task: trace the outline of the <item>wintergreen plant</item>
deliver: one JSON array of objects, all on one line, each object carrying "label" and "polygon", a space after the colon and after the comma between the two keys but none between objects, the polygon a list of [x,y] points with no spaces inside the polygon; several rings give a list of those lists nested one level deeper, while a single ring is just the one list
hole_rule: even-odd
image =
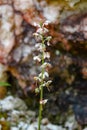
[{"label": "wintergreen plant", "polygon": [[33,58],[34,60],[40,62],[40,66],[41,70],[40,74],[38,76],[34,77],[34,79],[37,83],[38,85],[36,89],[35,90],[36,93],[40,93],[40,100],[39,105],[40,103],[39,109],[39,113],[38,126],[38,130],[41,130],[41,121],[42,117],[43,105],[45,105],[47,103],[48,99],[44,99],[44,97],[43,93],[44,87],[45,87],[49,88],[49,84],[50,85],[52,81],[50,80],[46,80],[49,78],[48,69],[48,68],[52,67],[50,66],[52,65],[47,62],[47,58],[49,61],[50,57],[50,53],[48,52],[47,51],[46,46],[50,46],[50,44],[51,36],[47,36],[48,31],[49,31],[46,27],[48,24],[47,20],[46,22],[43,22],[45,23],[39,25],[37,24],[36,23],[37,29],[35,34],[34,32],[34,36],[35,36],[37,40],[38,38],[40,42],[38,44],[37,42],[35,46],[39,54]]}]

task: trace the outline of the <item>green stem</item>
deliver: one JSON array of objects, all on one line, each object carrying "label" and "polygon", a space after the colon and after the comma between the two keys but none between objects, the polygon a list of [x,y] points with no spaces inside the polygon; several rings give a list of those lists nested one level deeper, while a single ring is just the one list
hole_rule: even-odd
[{"label": "green stem", "polygon": [[[39,115],[38,126],[38,130],[41,130],[41,124],[42,114],[43,108],[43,104],[40,103],[39,108]],[[43,99],[43,85],[44,79],[43,81],[44,71],[45,71],[43,67],[42,71],[42,75],[41,79],[42,79],[40,86],[41,86],[40,89],[40,101],[44,100]],[[44,51],[43,49],[42,56],[42,66],[44,63]],[[42,47],[44,44],[44,39],[42,37]]]},{"label": "green stem", "polygon": [[[38,126],[38,130],[41,130],[41,125],[42,113],[42,104],[40,104],[39,109],[39,115]],[[40,94],[40,99],[41,97],[41,92]]]}]

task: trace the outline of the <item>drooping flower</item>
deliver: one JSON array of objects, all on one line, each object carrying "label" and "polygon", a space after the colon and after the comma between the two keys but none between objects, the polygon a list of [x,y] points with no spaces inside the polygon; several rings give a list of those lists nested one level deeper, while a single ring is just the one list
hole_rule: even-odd
[{"label": "drooping flower", "polygon": [[36,27],[40,27],[40,24],[39,24],[35,22],[34,23],[35,28]]},{"label": "drooping flower", "polygon": [[39,55],[38,56],[34,56],[33,59],[34,60],[40,62],[41,62],[41,59]]},{"label": "drooping flower", "polygon": [[46,83],[46,84],[47,89],[52,82],[52,80],[48,80]]},{"label": "drooping flower", "polygon": [[47,73],[46,70],[43,74],[42,71],[39,75],[39,77],[44,79],[49,77],[48,71]]},{"label": "drooping flower", "polygon": [[41,78],[40,78],[36,76],[35,75],[34,80],[37,81],[41,82]]},{"label": "drooping flower", "polygon": [[44,59],[47,59],[45,58],[50,59],[50,53],[48,52],[44,52]]},{"label": "drooping flower", "polygon": [[44,63],[43,64],[42,66],[41,64],[41,68],[51,68],[51,64],[46,62]]},{"label": "drooping flower", "polygon": [[40,100],[40,104],[45,105],[47,103],[48,99],[43,99],[45,100]]},{"label": "drooping flower", "polygon": [[46,45],[44,43],[42,47],[42,43],[38,43],[34,46],[36,47],[38,51],[42,52],[46,50]]},{"label": "drooping flower", "polygon": [[36,33],[41,34],[42,35],[47,33],[48,31],[48,29],[44,27],[42,29],[41,27],[37,29]]}]

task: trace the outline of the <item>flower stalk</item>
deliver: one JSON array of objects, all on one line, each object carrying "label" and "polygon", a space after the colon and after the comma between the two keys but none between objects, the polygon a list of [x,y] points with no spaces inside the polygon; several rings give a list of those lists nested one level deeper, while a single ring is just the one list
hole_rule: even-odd
[{"label": "flower stalk", "polygon": [[[52,81],[50,80],[46,81],[48,80],[45,79],[49,77],[48,71],[47,73],[47,69],[51,66],[49,63],[45,62],[46,59],[50,59],[50,55],[49,52],[46,51],[46,44],[50,41],[51,37],[49,35],[47,38],[46,35],[48,31],[49,30],[45,27],[45,23],[41,24],[43,25],[37,25],[38,29],[37,29],[36,33],[33,34],[37,37],[36,38],[40,40],[40,41],[41,42],[36,44],[37,49],[39,52],[38,56],[35,56],[33,59],[39,62],[40,62],[41,73],[36,77],[34,77],[34,81],[35,79],[38,83],[39,85],[40,86],[35,89],[36,93],[40,92],[38,93],[40,93],[39,110],[39,114],[38,125],[38,130],[41,130],[41,122],[43,109],[43,105],[44,105],[46,104],[48,100],[46,99],[44,99],[43,94],[43,90],[46,85],[47,89]],[[46,24],[47,26],[47,21]],[[50,40],[49,38],[50,37]]]},{"label": "flower stalk", "polygon": [[[44,79],[43,81],[44,77],[44,74],[45,70],[46,69],[42,68],[42,75],[41,79],[42,79],[40,91],[40,100],[39,113],[38,126],[38,130],[40,130],[41,121],[42,117],[43,105],[41,102],[43,99],[43,87]],[[42,65],[43,65],[45,61],[44,60],[44,51],[43,49],[42,56]],[[42,37],[42,49],[44,45],[44,41]]]}]

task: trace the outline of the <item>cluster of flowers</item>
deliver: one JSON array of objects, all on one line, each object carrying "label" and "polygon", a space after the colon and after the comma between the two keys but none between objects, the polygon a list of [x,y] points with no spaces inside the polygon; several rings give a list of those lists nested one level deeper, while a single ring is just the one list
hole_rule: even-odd
[{"label": "cluster of flowers", "polygon": [[[40,62],[41,66],[40,64],[41,72],[38,76],[34,77],[34,79],[37,83],[38,81],[39,87],[38,86],[35,90],[36,93],[39,93],[43,87],[47,87],[49,90],[49,85],[50,85],[52,81],[50,80],[46,80],[49,78],[48,69],[51,68],[51,64],[47,62],[47,58],[49,61],[50,57],[50,53],[48,52],[47,51],[46,46],[50,46],[50,44],[51,36],[46,36],[46,35],[48,32],[49,31],[46,27],[48,24],[47,20],[46,22],[45,22],[42,24],[41,25],[37,24],[36,23],[37,28],[36,33],[35,31],[34,35],[38,41],[38,38],[40,42],[35,45],[36,48],[39,53],[38,55],[33,57],[34,60]],[[47,99],[40,99],[40,104],[45,104],[47,101]]]}]

